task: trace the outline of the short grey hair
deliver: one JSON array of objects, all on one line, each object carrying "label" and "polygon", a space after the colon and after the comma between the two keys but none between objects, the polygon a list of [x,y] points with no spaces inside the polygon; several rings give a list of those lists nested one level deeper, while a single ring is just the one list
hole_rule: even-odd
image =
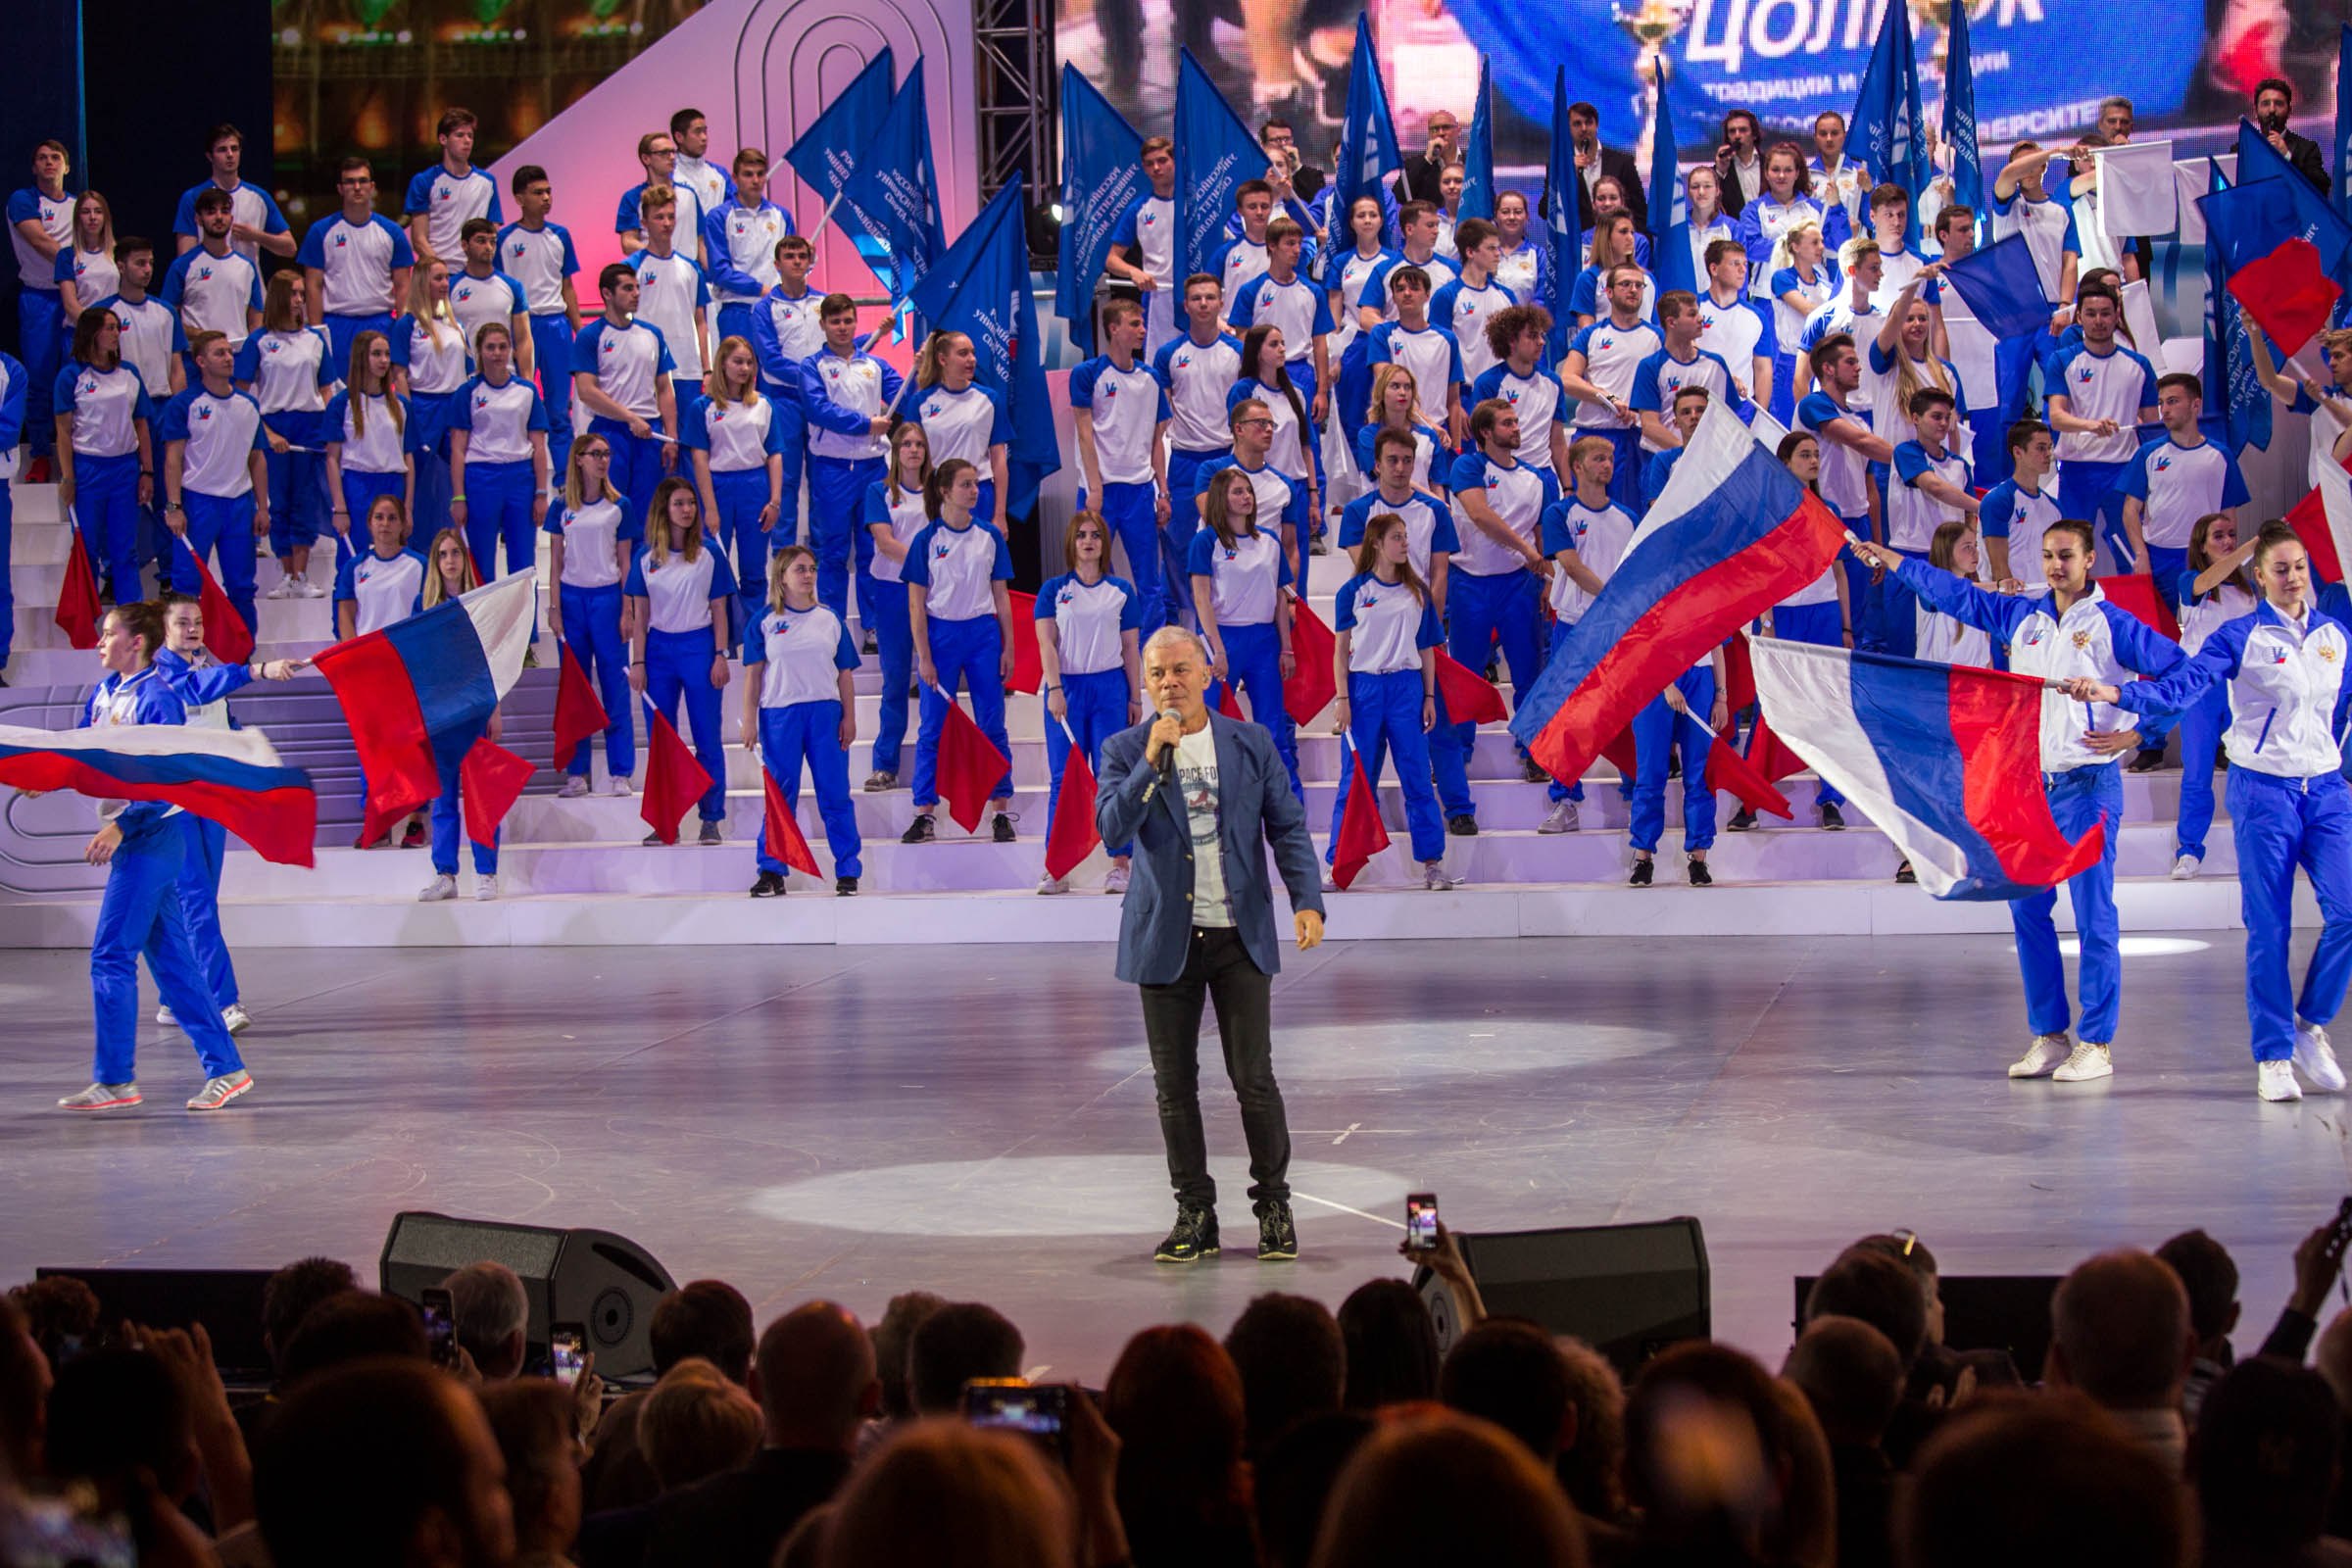
[{"label": "short grey hair", "polygon": [[1171,622],[1155,630],[1144,643],[1142,653],[1148,659],[1152,649],[1164,643],[1179,642],[1189,644],[1198,657],[1206,662],[1211,662],[1213,658],[1204,639],[1197,632],[1183,625]]},{"label": "short grey hair", "polygon": [[2110,109],[2120,108],[2136,119],[2134,107],[2130,97],[2115,95],[2102,99],[2098,105],[2097,118],[2103,118]]},{"label": "short grey hair", "polygon": [[523,1284],[514,1270],[501,1263],[486,1260],[469,1264],[449,1275],[442,1285],[451,1295],[455,1338],[478,1363],[499,1351],[511,1337],[526,1331],[530,1307]]}]

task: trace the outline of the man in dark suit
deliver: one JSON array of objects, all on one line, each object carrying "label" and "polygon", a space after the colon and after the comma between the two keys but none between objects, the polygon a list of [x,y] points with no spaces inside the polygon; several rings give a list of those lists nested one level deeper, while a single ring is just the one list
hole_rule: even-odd
[{"label": "man in dark suit", "polygon": [[1439,109],[1430,116],[1427,124],[1428,146],[1423,154],[1407,158],[1392,187],[1398,206],[1415,199],[1442,205],[1441,181],[1446,167],[1462,161],[1460,142],[1461,122],[1452,113]]},{"label": "man in dark suit", "polygon": [[1208,1172],[1199,1095],[1199,1035],[1204,1002],[1215,1005],[1227,1070],[1237,1092],[1250,1157],[1260,1259],[1295,1258],[1298,1245],[1287,1178],[1291,1141],[1271,1059],[1269,980],[1279,968],[1279,944],[1264,862],[1269,844],[1293,905],[1299,951],[1318,946],[1324,929],[1319,868],[1300,804],[1266,729],[1210,712],[1205,703],[1211,661],[1197,635],[1172,625],[1153,634],[1143,650],[1145,684],[1159,717],[1112,736],[1105,745],[1097,816],[1104,843],[1133,843],[1133,879],[1122,906],[1116,975],[1139,985],[1163,1139],[1178,1207],[1176,1225],[1154,1253],[1161,1261],[1190,1262],[1219,1251],[1214,1183]]},{"label": "man in dark suit", "polygon": [[1638,230],[1648,229],[1646,196],[1635,159],[1630,152],[1602,147],[1597,136],[1598,113],[1592,104],[1581,102],[1569,105],[1568,118],[1579,179],[1579,230],[1593,228],[1598,217],[1592,195],[1596,181],[1604,177],[1616,179],[1624,195],[1626,209],[1634,215]]},{"label": "man in dark suit", "polygon": [[764,1414],[764,1446],[747,1464],[668,1494],[655,1502],[645,1565],[654,1568],[768,1568],[779,1544],[806,1513],[829,1500],[850,1470],[859,1432],[880,1409],[881,1390],[869,1336],[855,1315],[835,1303],[819,1300],[803,1304],[770,1324],[760,1339],[749,1387]]},{"label": "man in dark suit", "polygon": [[1721,210],[1728,217],[1738,217],[1747,202],[1763,194],[1761,131],[1757,117],[1745,109],[1734,109],[1724,117],[1722,141],[1717,150],[1716,159]]},{"label": "man in dark suit", "polygon": [[2316,188],[2325,193],[2330,188],[2320,146],[2314,141],[2287,128],[2294,88],[2283,78],[2272,77],[2259,82],[2254,93],[2254,122],[2265,138],[2292,167]]}]

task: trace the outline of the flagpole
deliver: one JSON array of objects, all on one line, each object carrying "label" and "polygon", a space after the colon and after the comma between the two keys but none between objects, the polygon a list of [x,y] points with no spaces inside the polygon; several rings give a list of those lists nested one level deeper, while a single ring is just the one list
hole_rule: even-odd
[{"label": "flagpole", "polygon": [[842,199],[843,189],[838,188],[826,204],[817,222],[807,237],[811,247],[828,224],[834,211]]}]

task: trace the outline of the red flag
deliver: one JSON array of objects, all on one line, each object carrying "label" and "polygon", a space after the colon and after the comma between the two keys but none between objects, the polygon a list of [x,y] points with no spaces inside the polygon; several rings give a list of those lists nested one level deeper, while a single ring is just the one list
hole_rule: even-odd
[{"label": "red flag", "polygon": [[1298,725],[1308,724],[1336,698],[1338,691],[1334,663],[1335,636],[1302,597],[1293,601],[1293,646],[1296,669],[1285,685],[1284,702],[1292,719]]},{"label": "red flag", "polygon": [[569,767],[579,743],[604,732],[612,721],[578,661],[566,642],[560,644],[561,675],[554,719],[555,744],[553,764],[558,770]]},{"label": "red flag", "polygon": [[2180,631],[2171,606],[2164,605],[2151,575],[2133,573],[2117,576],[2101,576],[2097,582],[2108,599],[2168,639],[2178,640]]},{"label": "red flag", "polygon": [[1236,721],[1244,721],[1246,717],[1238,698],[1238,689],[1233,681],[1228,680],[1221,684],[1218,710],[1224,715]]},{"label": "red flag", "polygon": [[790,867],[813,877],[820,875],[818,864],[775,775],[763,769],[764,816],[763,823],[764,841],[767,854]]},{"label": "red flag", "polygon": [[1735,715],[1757,701],[1751,662],[1744,636],[1734,636],[1724,643],[1726,672],[1725,690],[1728,711]]},{"label": "red flag", "polygon": [[496,848],[496,832],[536,769],[529,760],[490,740],[486,735],[474,742],[460,765],[460,789],[467,837],[484,848]]},{"label": "red flag", "polygon": [[1035,615],[1036,600],[1034,595],[1011,590],[1008,594],[1012,623],[1013,667],[1006,686],[1009,691],[1035,695],[1042,688],[1043,674]]},{"label": "red flag", "polygon": [[2344,574],[2326,514],[2323,493],[2315,488],[2288,512],[2285,518],[2306,548],[2313,580],[2344,580]]},{"label": "red flag", "polygon": [[78,529],[69,520],[71,554],[53,620],[68,637],[71,648],[89,651],[97,646],[101,610],[96,579]]},{"label": "red flag", "polygon": [[1064,878],[1091,854],[1101,839],[1096,820],[1098,783],[1083,747],[1073,744],[1067,755],[1046,846],[1045,869],[1050,878]]},{"label": "red flag", "polygon": [[649,759],[640,815],[666,845],[677,842],[680,821],[714,782],[668,720],[649,705],[647,711],[649,730]]},{"label": "red flag", "polygon": [[[435,799],[439,789],[437,775],[433,777],[431,785],[420,794],[416,793],[420,780],[412,772],[404,770],[385,781],[391,788],[379,788],[376,778],[368,777],[366,807],[359,842],[362,847],[373,845],[387,835],[391,826]],[[423,761],[428,771],[432,764],[428,748],[423,754]]]},{"label": "red flag", "polygon": [[1348,889],[1371,858],[1389,847],[1392,841],[1379,813],[1377,802],[1358,754],[1351,745],[1347,748],[1349,759],[1349,776],[1347,799],[1338,833],[1333,842],[1333,880],[1342,890]]},{"label": "red flag", "polygon": [[174,540],[174,548],[184,552],[193,563],[199,579],[199,606],[204,628],[203,642],[214,658],[226,664],[238,664],[250,662],[255,646],[255,634],[235,609],[203,559],[185,540]]},{"label": "red flag", "polygon": [[1740,755],[1734,743],[1735,725],[1728,721],[1725,730],[1717,735],[1704,769],[1704,788],[1731,793],[1750,810],[1767,812],[1790,820],[1794,815],[1786,795]]},{"label": "red flag", "polygon": [[1004,780],[1010,762],[959,705],[950,699],[939,742],[936,772],[939,795],[948,802],[950,817],[968,833],[976,831],[992,795]]},{"label": "red flag", "polygon": [[2280,344],[2300,346],[2323,329],[2341,291],[2326,274],[2321,252],[2313,242],[2298,235],[2285,240],[2269,253],[2245,262],[2229,277],[2226,287],[2261,329]]},{"label": "red flag", "polygon": [[1603,758],[1616,767],[1621,777],[1630,784],[1637,772],[1637,754],[1633,732],[1629,724],[1602,751]]},{"label": "red flag", "polygon": [[1767,720],[1760,714],[1751,730],[1745,760],[1750,768],[1770,783],[1805,770],[1809,764],[1773,733]]},{"label": "red flag", "polygon": [[1437,680],[1444,696],[1448,721],[1481,723],[1501,722],[1507,715],[1505,706],[1497,687],[1453,658],[1442,648],[1436,652]]}]

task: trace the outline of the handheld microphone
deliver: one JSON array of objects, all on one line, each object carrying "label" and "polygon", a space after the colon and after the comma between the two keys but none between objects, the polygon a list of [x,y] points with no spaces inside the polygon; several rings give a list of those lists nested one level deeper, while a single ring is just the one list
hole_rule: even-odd
[{"label": "handheld microphone", "polygon": [[[1144,802],[1148,805],[1156,791],[1163,785],[1173,789],[1176,770],[1176,749],[1171,745],[1158,762],[1156,779],[1145,789]],[[1165,708],[1158,710],[1157,717],[1162,720],[1177,721],[1182,717],[1174,708]]]}]

